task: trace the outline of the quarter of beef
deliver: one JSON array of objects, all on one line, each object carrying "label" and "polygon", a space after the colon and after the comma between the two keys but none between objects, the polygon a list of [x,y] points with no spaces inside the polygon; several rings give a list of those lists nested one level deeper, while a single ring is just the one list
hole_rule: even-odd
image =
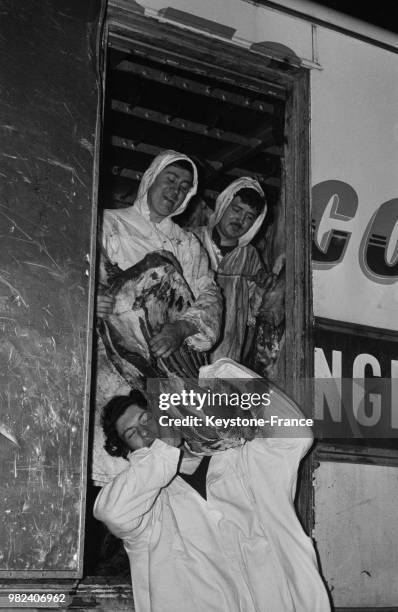
[{"label": "quarter of beef", "polygon": [[[180,264],[171,253],[163,250],[149,254],[137,264],[124,271],[109,265],[106,261],[102,264],[107,273],[108,284],[106,293],[114,298],[113,314],[98,321],[98,330],[101,336],[109,359],[131,387],[141,389],[149,400],[154,413],[157,409],[152,397],[158,393],[180,393],[184,389],[196,389],[199,394],[205,391],[198,385],[199,369],[208,363],[207,354],[192,349],[186,342],[168,358],[158,358],[150,351],[149,340],[165,323],[177,321],[194,301],[194,297],[184,278]],[[200,425],[187,424],[180,427],[184,437],[194,451],[209,452],[242,443],[243,439],[254,435],[247,428],[206,425],[205,417]],[[194,406],[169,406],[168,416],[178,418],[212,415],[229,418],[241,415],[248,416],[247,411],[225,405],[217,406],[205,404],[200,415]]]}]

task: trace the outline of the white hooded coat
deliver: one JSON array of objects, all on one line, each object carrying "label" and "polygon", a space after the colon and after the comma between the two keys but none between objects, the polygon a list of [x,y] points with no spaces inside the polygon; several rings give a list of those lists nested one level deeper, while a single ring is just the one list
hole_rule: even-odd
[{"label": "white hooded coat", "polygon": [[262,291],[252,279],[263,266],[255,248],[250,243],[261,227],[267,211],[266,205],[249,230],[239,239],[238,244],[232,251],[223,256],[213,239],[213,231],[238,191],[247,188],[255,190],[264,198],[264,194],[258,182],[250,177],[241,177],[229,185],[217,198],[214,212],[211,216],[207,226],[199,228],[194,231],[205,248],[210,258],[212,268],[216,273],[216,279],[222,290],[224,301],[224,322],[220,336],[220,341],[212,352],[211,358],[212,362],[223,357],[227,357],[237,361],[241,360],[247,325],[254,325],[256,316],[260,307],[262,298]]},{"label": "white hooded coat", "polygon": [[[206,500],[177,474],[181,451],[158,439],[149,447],[130,453],[126,469],[102,489],[95,503],[94,514],[97,519],[103,521],[114,535],[121,538],[130,560],[135,612],[298,612],[330,612],[328,597],[319,573],[312,540],[305,534],[297,516],[294,505],[299,462],[311,446],[312,438],[311,430],[303,427],[299,437],[259,437],[239,447],[219,452],[212,456],[206,478]],[[202,370],[204,378],[252,378],[254,373],[228,360],[222,360]],[[271,413],[283,418],[302,418],[302,414],[289,403],[274,401]],[[182,472],[193,473],[188,469],[189,457],[182,459]],[[269,411],[257,414],[269,418]]]},{"label": "white hooded coat", "polygon": [[[218,337],[222,311],[222,299],[220,291],[214,280],[214,274],[209,267],[207,255],[194,235],[182,229],[169,218],[165,218],[158,224],[151,222],[147,198],[148,190],[158,174],[167,166],[179,160],[187,160],[193,167],[193,185],[182,204],[172,215],[179,214],[185,209],[190,198],[197,192],[197,169],[189,158],[182,154],[172,151],[166,151],[154,159],[142,178],[134,205],[125,209],[105,210],[103,222],[102,245],[110,261],[124,270],[136,264],[149,253],[159,250],[168,250],[175,256],[181,265],[185,278],[197,300],[180,318],[193,322],[199,331],[185,341],[198,351],[206,351],[212,347]],[[104,442],[100,418],[102,408],[114,395],[127,394],[131,388],[107,357],[103,344],[99,338],[97,351],[96,410],[91,476],[96,484],[104,484],[125,468],[126,461],[122,458],[110,457],[103,448]]]},{"label": "white hooded coat", "polygon": [[[181,320],[190,321],[197,327],[198,333],[188,338],[186,342],[199,351],[209,350],[214,344],[218,336],[222,309],[222,302],[220,292],[214,280],[214,276],[208,264],[208,259],[199,242],[193,234],[184,230],[172,221],[171,217],[183,213],[190,199],[197,191],[198,180],[196,167],[188,157],[175,151],[166,151],[154,159],[142,178],[134,205],[124,209],[105,210],[103,222],[102,243],[109,260],[124,270],[136,264],[149,253],[161,250],[166,250],[172,253],[181,265],[184,276],[195,297],[195,303],[181,316]],[[172,163],[182,160],[188,161],[192,165],[193,173],[193,185],[180,206],[170,216],[165,218],[159,223],[155,223],[150,220],[150,213],[147,196],[148,190],[159,173]]]}]

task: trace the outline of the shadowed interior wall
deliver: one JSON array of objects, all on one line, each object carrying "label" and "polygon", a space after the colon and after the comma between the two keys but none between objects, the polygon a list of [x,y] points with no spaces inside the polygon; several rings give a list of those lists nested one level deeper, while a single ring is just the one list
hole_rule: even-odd
[{"label": "shadowed interior wall", "polygon": [[17,4],[12,0],[0,0],[1,23],[0,112],[0,442],[0,569],[2,575],[76,575],[81,573],[82,518],[84,514],[87,423],[87,358],[90,347],[90,261],[95,214],[92,202],[94,144],[98,95],[96,72],[96,42],[101,0],[26,0]]}]

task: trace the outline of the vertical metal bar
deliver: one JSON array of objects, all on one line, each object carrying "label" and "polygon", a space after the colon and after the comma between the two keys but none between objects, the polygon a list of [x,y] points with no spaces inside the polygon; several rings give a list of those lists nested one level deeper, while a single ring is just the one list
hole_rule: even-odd
[{"label": "vertical metal bar", "polygon": [[79,529],[79,577],[83,578],[83,570],[87,482],[88,460],[88,442],[90,419],[90,405],[92,373],[92,353],[94,330],[96,280],[96,264],[97,242],[99,171],[104,109],[105,77],[107,53],[107,41],[108,33],[105,24],[107,0],[101,0],[101,9],[99,17],[96,41],[96,68],[97,90],[98,95],[93,163],[92,192],[91,199],[92,209],[90,236],[90,252],[88,256],[86,272],[89,277],[89,290],[87,326],[85,391],[84,395],[83,446],[81,458],[82,490],[82,498]]}]

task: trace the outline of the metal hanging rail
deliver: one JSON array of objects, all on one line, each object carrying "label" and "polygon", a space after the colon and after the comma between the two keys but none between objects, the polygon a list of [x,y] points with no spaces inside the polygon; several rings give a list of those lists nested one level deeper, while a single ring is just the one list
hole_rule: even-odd
[{"label": "metal hanging rail", "polygon": [[[163,152],[165,148],[141,142],[138,142],[135,140],[117,136],[112,136],[111,142],[112,146],[120,148],[139,153],[143,153],[148,155],[155,156]],[[215,160],[206,159],[204,162],[215,170],[221,169],[222,163]],[[127,177],[127,174],[122,175]],[[128,169],[125,169],[127,173]],[[115,168],[118,166],[114,166]]]},{"label": "metal hanging rail", "polygon": [[236,178],[239,178],[244,176],[248,176],[253,178],[265,184],[271,178],[275,178],[270,175],[266,175],[266,174],[239,167],[234,167],[226,172],[226,175]]},{"label": "metal hanging rail", "polygon": [[212,128],[206,125],[182,118],[176,117],[146,108],[137,106],[133,106],[127,103],[116,100],[112,100],[112,110],[126,114],[130,116],[154,122],[158,124],[192,133],[201,135],[210,138],[242,145],[248,147],[257,147],[263,144],[261,140],[254,137],[248,138],[238,134],[216,128]]},{"label": "metal hanging rail", "polygon": [[172,75],[168,72],[155,69],[151,67],[144,66],[128,60],[123,60],[113,68],[114,70],[134,74],[143,78],[174,87],[192,93],[205,96],[251,110],[270,115],[274,114],[274,105],[259,99],[244,95],[237,94],[217,87],[213,87],[188,78]]}]

